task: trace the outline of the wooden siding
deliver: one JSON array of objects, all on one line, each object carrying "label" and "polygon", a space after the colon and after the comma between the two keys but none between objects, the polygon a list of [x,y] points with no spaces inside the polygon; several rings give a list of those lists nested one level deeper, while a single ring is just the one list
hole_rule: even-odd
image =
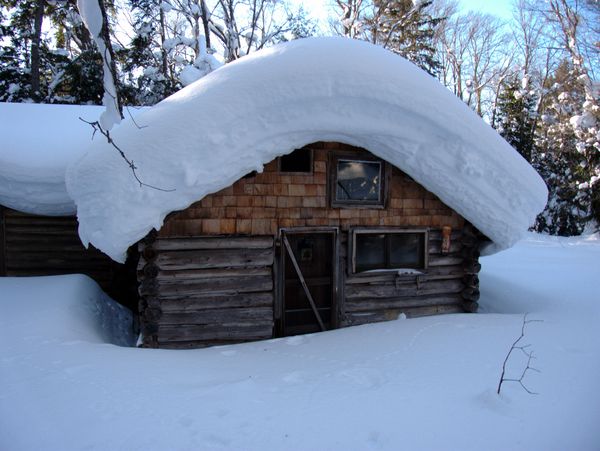
[{"label": "wooden siding", "polygon": [[127,275],[124,266],[117,264],[104,254],[91,246],[88,250],[82,245],[77,232],[78,223],[75,217],[54,217],[33,215],[20,212],[0,206],[0,276],[40,276],[70,274],[74,273],[85,274],[92,278],[111,296],[130,308],[136,304],[137,300],[135,289],[135,273]]},{"label": "wooden siding", "polygon": [[270,338],[273,333],[273,279],[274,245],[272,237],[258,236],[254,237],[214,237],[190,239],[167,239],[150,237],[139,244],[141,256],[138,266],[140,285],[140,318],[144,347],[180,348],[193,347]]},{"label": "wooden siding", "polygon": [[159,232],[162,237],[178,237],[208,235],[277,235],[279,228],[335,226],[347,231],[349,227],[367,226],[406,226],[436,227],[449,226],[459,229],[464,223],[462,217],[446,206],[433,194],[429,192],[397,168],[392,169],[386,208],[330,207],[327,195],[327,164],[330,151],[342,152],[346,155],[360,155],[364,150],[338,143],[316,143],[310,146],[313,150],[313,174],[291,175],[278,172],[277,159],[266,165],[262,173],[240,179],[231,186],[208,196],[188,208],[169,217]]},{"label": "wooden siding", "polygon": [[[281,286],[277,272],[281,269],[279,246],[279,229],[339,227],[337,298],[334,323],[341,327],[394,319],[403,313],[410,317],[477,310],[479,280],[478,245],[484,237],[459,215],[398,169],[389,167],[388,192],[385,208],[331,207],[328,198],[328,163],[332,152],[354,152],[359,156],[363,150],[336,143],[317,143],[310,146],[313,150],[313,174],[288,174],[278,172],[277,160],[266,165],[263,173],[242,178],[230,187],[208,196],[183,211],[172,214],[159,232],[150,235],[138,245],[142,255],[138,267],[141,321],[144,347],[186,348],[270,338],[281,315]],[[420,275],[399,275],[395,272],[352,274],[348,269],[348,239],[352,227],[370,228],[415,228],[428,230],[428,268]],[[451,227],[449,252],[442,252],[442,227]]]},{"label": "wooden siding", "polygon": [[[429,233],[428,253],[429,265],[422,275],[399,275],[395,273],[374,273],[350,274],[345,270],[348,263],[346,255],[341,255],[345,299],[341,322],[345,326],[395,319],[401,314],[412,317],[444,313],[455,313],[476,310],[479,291],[477,274],[479,267],[467,264],[472,262],[470,257],[479,253],[474,247],[476,241],[469,239],[473,233],[467,224],[463,229],[455,230],[451,233],[451,244],[449,252],[445,254],[441,253],[442,232],[438,229],[431,229]],[[348,249],[348,245],[341,248]]]}]

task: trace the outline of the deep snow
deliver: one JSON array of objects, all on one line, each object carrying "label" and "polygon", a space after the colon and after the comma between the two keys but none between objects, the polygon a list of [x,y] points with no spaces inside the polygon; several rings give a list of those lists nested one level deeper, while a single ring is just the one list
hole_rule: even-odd
[{"label": "deep snow", "polygon": [[[600,365],[600,305],[598,298],[600,243],[599,237],[566,239],[531,234],[510,250],[482,259],[482,313],[438,316],[355,327],[317,334],[200,350],[174,351],[127,348],[108,344],[105,331],[94,318],[107,319],[96,306],[107,302],[90,280],[82,276],[0,280],[0,450],[119,450],[238,449],[251,450],[292,449],[307,450],[323,449],[564,450],[597,450],[600,446],[600,393],[596,388]],[[528,373],[524,383],[540,395],[529,395],[515,383],[506,384],[500,397],[495,392],[502,363],[511,343],[519,335],[524,312],[544,322],[527,325],[525,342],[536,355],[535,365],[542,373]],[[509,362],[510,375],[521,373],[524,363],[518,356]],[[122,327],[113,327],[113,337],[126,337]]]},{"label": "deep snow", "polygon": [[546,185],[528,163],[487,124],[436,80],[406,60],[386,50],[362,41],[339,38],[313,38],[294,41],[265,49],[222,67],[164,100],[139,116],[136,124],[123,124],[111,134],[118,145],[137,166],[137,175],[145,182],[165,191],[141,187],[119,155],[104,141],[96,140],[87,154],[67,170],[67,189],[77,205],[80,237],[84,243],[90,242],[117,261],[123,261],[128,247],[142,238],[153,228],[158,230],[167,214],[185,208],[207,195],[230,185],[247,173],[258,170],[278,156],[315,141],[337,141],[365,148],[401,169],[472,223],[494,242],[488,253],[509,247],[521,237],[545,205],[547,196]]},{"label": "deep snow", "polygon": [[[74,105],[11,103],[0,102],[0,134],[2,141],[0,148],[0,204],[18,210],[34,214],[49,215],[70,215],[76,213],[76,206],[65,187],[65,173],[68,166],[84,155],[92,141],[93,128],[78,118],[81,118],[89,122],[97,121],[104,110],[104,107],[89,105]],[[135,117],[141,108],[128,107],[125,115]],[[95,139],[103,138],[98,135]]]}]

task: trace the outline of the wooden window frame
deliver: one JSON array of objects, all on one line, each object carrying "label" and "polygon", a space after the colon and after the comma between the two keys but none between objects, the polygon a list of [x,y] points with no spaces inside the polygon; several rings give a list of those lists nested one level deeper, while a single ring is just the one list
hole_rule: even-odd
[{"label": "wooden window frame", "polygon": [[[355,152],[351,153],[339,152],[334,152],[330,154],[328,164],[328,181],[329,203],[332,208],[351,208],[374,209],[385,209],[387,205],[389,186],[391,171],[390,165],[385,161],[367,152]],[[340,200],[336,199],[337,187],[337,168],[340,161],[360,162],[369,163],[375,162],[381,164],[380,199],[376,201],[354,200]]]},{"label": "wooden window frame", "polygon": [[[429,264],[428,258],[429,236],[429,228],[380,228],[372,227],[370,228],[351,228],[349,232],[348,247],[348,254],[350,257],[348,268],[349,275],[371,275],[375,272],[380,273],[398,273],[400,268],[383,268],[357,272],[356,269],[356,236],[361,234],[381,235],[403,234],[416,233],[424,235],[423,254],[423,266],[418,268],[414,268],[415,271],[421,271],[426,272]],[[412,273],[407,273],[407,275],[412,275]]]},{"label": "wooden window frame", "polygon": [[280,174],[285,175],[310,175],[314,174],[314,148],[305,146],[303,147],[295,149],[285,155],[288,155],[298,150],[302,150],[304,149],[309,151],[310,159],[310,171],[305,172],[295,171],[282,171],[281,166],[281,160],[283,155],[277,158],[277,170]]}]

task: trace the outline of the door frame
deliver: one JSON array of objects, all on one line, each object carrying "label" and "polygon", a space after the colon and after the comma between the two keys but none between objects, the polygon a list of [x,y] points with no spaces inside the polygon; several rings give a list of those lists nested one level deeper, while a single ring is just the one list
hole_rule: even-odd
[{"label": "door frame", "polygon": [[280,228],[276,240],[276,247],[278,247],[274,261],[275,284],[274,327],[274,336],[279,337],[284,336],[284,302],[285,256],[286,248],[283,242],[283,235],[304,234],[331,234],[333,254],[331,306],[331,312],[330,329],[337,329],[341,323],[340,318],[339,300],[340,273],[339,269],[340,263],[340,238],[339,227],[294,227],[292,228]]}]

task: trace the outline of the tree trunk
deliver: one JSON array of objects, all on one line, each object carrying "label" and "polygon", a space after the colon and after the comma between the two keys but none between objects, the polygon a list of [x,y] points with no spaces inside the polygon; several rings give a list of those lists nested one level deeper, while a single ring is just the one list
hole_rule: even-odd
[{"label": "tree trunk", "polygon": [[40,46],[45,0],[37,0],[34,13],[34,26],[31,47],[31,70],[30,74],[31,92],[32,97],[35,102],[39,102],[41,96],[40,89]]}]

